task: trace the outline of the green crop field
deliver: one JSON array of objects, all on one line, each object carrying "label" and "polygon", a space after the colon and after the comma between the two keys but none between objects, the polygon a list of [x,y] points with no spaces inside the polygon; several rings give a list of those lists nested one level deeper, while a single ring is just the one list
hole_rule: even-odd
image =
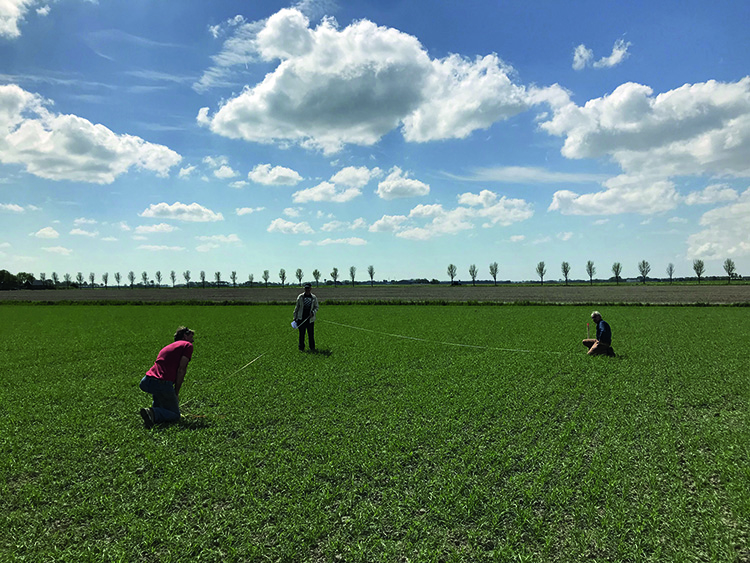
[{"label": "green crop field", "polygon": [[[738,307],[608,307],[601,310],[613,330],[617,358],[588,358],[582,345],[591,308],[578,306],[322,306],[316,325],[317,354],[297,352],[290,306],[7,306],[1,306],[0,359],[0,561],[291,561],[750,561],[750,309]],[[196,329],[195,351],[181,396],[184,418],[180,423],[145,430],[137,409],[150,403],[137,384],[180,323]]]}]

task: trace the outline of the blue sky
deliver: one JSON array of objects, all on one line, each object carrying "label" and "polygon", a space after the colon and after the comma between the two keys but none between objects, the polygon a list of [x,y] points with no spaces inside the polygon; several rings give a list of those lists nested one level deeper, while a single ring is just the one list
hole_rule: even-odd
[{"label": "blue sky", "polygon": [[748,70],[750,3],[675,2],[329,1],[280,2],[112,0],[0,0],[0,267],[14,272],[87,274],[142,273],[192,272],[259,280],[266,269],[274,281],[283,267],[290,279],[300,267],[308,280],[316,267],[326,279],[335,266],[345,278],[353,265],[362,281],[373,264],[376,279],[447,278],[447,264],[454,263],[462,280],[475,263],[481,279],[490,279],[489,263],[499,263],[498,280],[536,280],[535,265],[544,260],[548,279],[561,278],[560,262],[570,262],[572,278],[586,278],[585,263],[593,260],[599,277],[610,277],[613,262],[621,262],[624,277],[636,277],[638,261],[648,260],[652,276],[664,276],[671,262],[677,276],[692,275],[692,260],[703,259],[708,275],[723,275],[722,261],[732,258],[740,274],[750,274],[750,79]]}]

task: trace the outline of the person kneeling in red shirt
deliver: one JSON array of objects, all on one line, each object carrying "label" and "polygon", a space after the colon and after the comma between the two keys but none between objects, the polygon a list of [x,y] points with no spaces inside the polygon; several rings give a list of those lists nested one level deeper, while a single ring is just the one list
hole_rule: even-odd
[{"label": "person kneeling in red shirt", "polygon": [[139,409],[144,422],[146,428],[151,428],[155,423],[175,421],[180,419],[179,400],[179,394],[186,372],[187,366],[192,357],[193,349],[194,331],[186,327],[180,327],[174,335],[174,342],[161,349],[154,364],[148,371],[139,384],[141,390],[154,396],[152,407]]}]

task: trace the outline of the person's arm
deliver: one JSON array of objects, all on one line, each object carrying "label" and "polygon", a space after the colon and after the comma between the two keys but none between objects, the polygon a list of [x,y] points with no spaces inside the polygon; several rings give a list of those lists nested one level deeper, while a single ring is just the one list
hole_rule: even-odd
[{"label": "person's arm", "polygon": [[175,393],[179,398],[179,392],[185,377],[186,373],[187,366],[190,360],[187,356],[182,356],[180,362],[177,372],[175,383]]},{"label": "person's arm", "polygon": [[298,318],[297,314],[300,309],[300,297],[298,296],[293,314],[293,320],[297,320]]}]

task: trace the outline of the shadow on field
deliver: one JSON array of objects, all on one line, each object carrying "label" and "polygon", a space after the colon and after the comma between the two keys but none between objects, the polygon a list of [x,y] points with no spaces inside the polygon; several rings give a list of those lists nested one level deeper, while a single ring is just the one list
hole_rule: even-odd
[{"label": "shadow on field", "polygon": [[312,355],[328,357],[332,355],[332,350],[328,349],[318,349],[314,350],[308,350],[307,352]]}]

